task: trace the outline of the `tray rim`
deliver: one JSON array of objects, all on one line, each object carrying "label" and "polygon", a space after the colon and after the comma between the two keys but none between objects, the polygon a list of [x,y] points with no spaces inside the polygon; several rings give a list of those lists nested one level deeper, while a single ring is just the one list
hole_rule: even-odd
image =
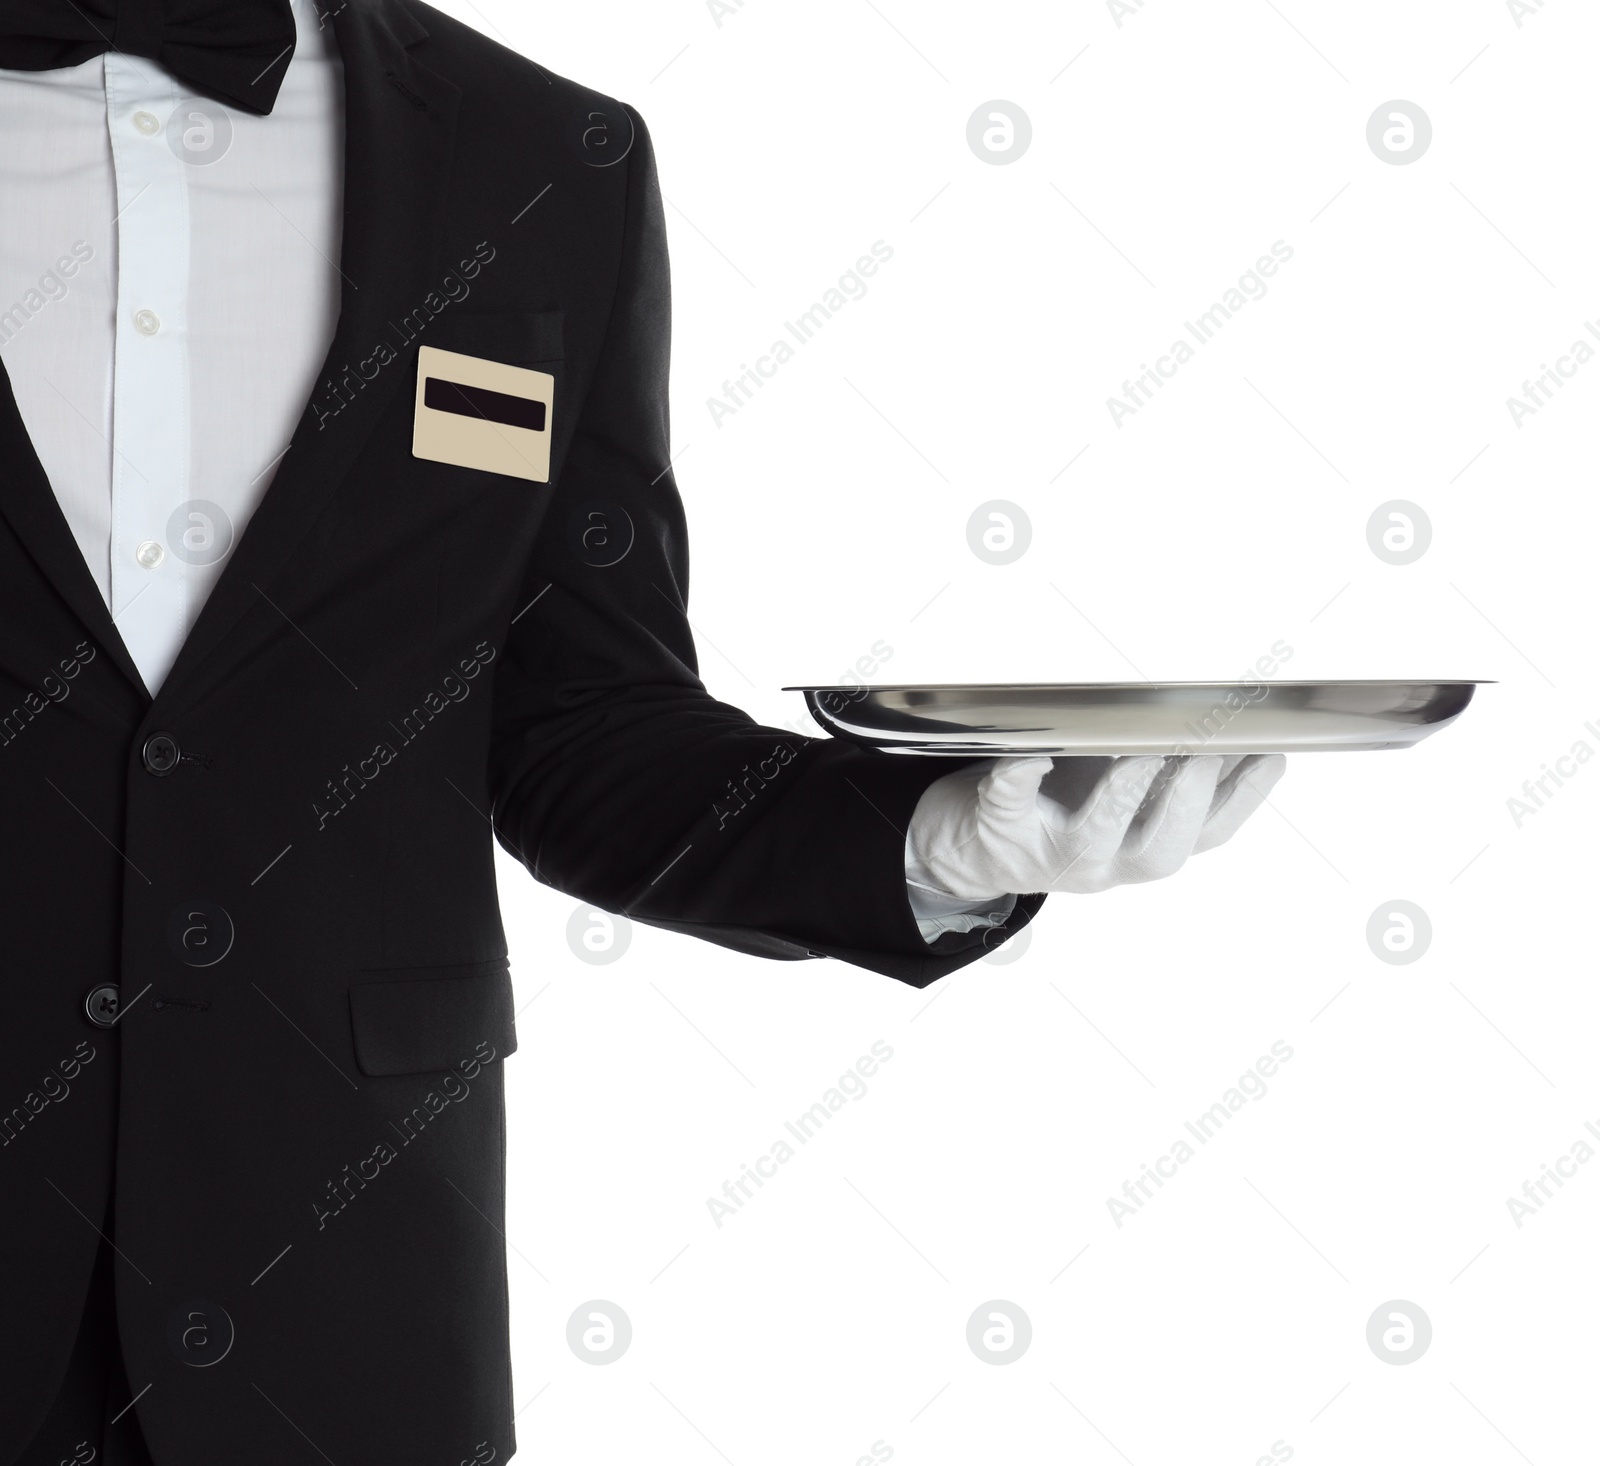
[{"label": "tray rim", "polygon": [[[1455,721],[1485,682],[1473,678],[1423,682],[1413,679],[1287,679],[1270,682],[901,684],[789,688],[803,695],[808,711],[827,735],[886,753],[977,758],[1017,756],[1071,757],[1109,755],[1273,752],[1378,751],[1411,748]],[[1385,705],[1353,712],[1381,725],[1398,714],[1428,712],[1359,742],[1304,732],[1245,738],[1242,729],[1230,738],[1225,727],[1202,737],[1199,751],[1182,734],[1153,742],[1150,737],[1072,736],[1063,724],[1088,715],[1119,711],[1129,716],[1190,716],[1184,735],[1195,735],[1191,720],[1242,696],[1261,712],[1292,710],[1300,724],[1327,710],[1304,706],[1303,691],[1314,704],[1322,694],[1337,704],[1345,691]],[[968,721],[975,716],[1019,724],[1015,727],[977,726]],[[883,718],[893,723],[909,717],[912,727],[881,726]]]},{"label": "tray rim", "polygon": [[1454,678],[1296,679],[1265,678],[1258,681],[1140,681],[1072,683],[1060,682],[943,683],[915,682],[884,684],[808,684],[785,686],[779,690],[787,692],[838,692],[845,693],[995,691],[1094,691],[1098,690],[1200,688],[1235,690],[1246,688],[1420,686],[1499,686],[1497,679]]}]

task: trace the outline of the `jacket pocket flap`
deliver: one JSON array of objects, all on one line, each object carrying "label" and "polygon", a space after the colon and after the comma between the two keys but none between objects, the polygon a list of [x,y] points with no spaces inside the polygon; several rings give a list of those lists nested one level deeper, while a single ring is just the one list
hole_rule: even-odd
[{"label": "jacket pocket flap", "polygon": [[349,990],[356,1061],[362,1073],[372,1077],[450,1070],[465,1062],[490,1063],[516,1052],[513,997],[507,959],[461,966],[363,971]]}]

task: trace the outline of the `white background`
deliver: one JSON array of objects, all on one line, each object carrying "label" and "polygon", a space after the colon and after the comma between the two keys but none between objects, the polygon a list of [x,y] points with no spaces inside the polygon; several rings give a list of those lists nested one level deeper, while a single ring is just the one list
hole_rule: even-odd
[{"label": "white background", "polygon": [[[1600,1164],[1584,1165],[1518,1228],[1506,1202],[1600,1122],[1590,885],[1600,767],[1587,763],[1518,827],[1506,802],[1579,740],[1600,751],[1600,695],[1592,685],[1595,361],[1519,427],[1506,402],[1599,318],[1593,74],[1600,15],[1573,0],[1532,1],[1520,27],[1503,0],[1146,2],[1117,22],[1105,4],[750,0],[718,26],[703,0],[613,0],[603,7],[458,0],[443,7],[548,67],[637,106],[652,125],[675,268],[674,448],[695,546],[691,612],[710,689],[779,726],[803,717],[786,683],[833,680],[881,639],[893,650],[878,680],[1231,678],[1282,639],[1294,649],[1281,675],[1496,678],[1457,725],[1410,753],[1303,756],[1240,837],[1163,884],[1048,902],[1019,961],[979,963],[923,992],[836,963],[770,964],[643,928],[611,965],[582,962],[566,939],[573,906],[502,860],[522,1049],[508,1066],[516,1399],[524,1459],[591,1463],[853,1463],[878,1447],[898,1461],[1249,1462],[1508,1462],[1592,1459]],[[880,239],[894,258],[749,405],[717,427],[706,402]],[[1281,239],[1294,257],[1148,405],[1117,427],[1106,401]],[[879,1039],[894,1052],[858,1098],[719,1229],[706,1204]],[[1294,1050],[1266,1089],[1119,1229],[1106,1204],[1278,1040]],[[1034,528],[1027,555],[995,568],[967,548],[968,516],[993,498],[1020,504]],[[1434,539],[1414,564],[1388,565],[1367,546],[1368,516],[1395,498],[1423,508]],[[1365,937],[1372,912],[1400,898],[1428,913],[1432,946],[1409,966],[1380,962]],[[984,1363],[966,1343],[968,1316],[995,1298],[1027,1313],[1033,1344],[1015,1364]],[[580,1361],[566,1341],[568,1316],[598,1298],[632,1320],[632,1347],[604,1368]],[[1367,118],[1392,98],[1423,108],[1434,130],[1425,156],[1397,167],[1368,147]],[[1028,113],[1033,145],[1004,167],[968,148],[968,117],[996,98]],[[1368,1317],[1394,1299],[1432,1320],[1428,1352],[1399,1366],[1368,1348]]]}]

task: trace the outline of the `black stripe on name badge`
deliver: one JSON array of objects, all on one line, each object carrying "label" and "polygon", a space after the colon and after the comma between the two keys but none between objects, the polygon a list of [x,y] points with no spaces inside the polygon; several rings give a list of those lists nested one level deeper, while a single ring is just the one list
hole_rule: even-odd
[{"label": "black stripe on name badge", "polygon": [[538,432],[545,431],[547,418],[546,405],[543,401],[527,399],[488,389],[471,386],[430,376],[425,383],[424,402],[427,408]]}]

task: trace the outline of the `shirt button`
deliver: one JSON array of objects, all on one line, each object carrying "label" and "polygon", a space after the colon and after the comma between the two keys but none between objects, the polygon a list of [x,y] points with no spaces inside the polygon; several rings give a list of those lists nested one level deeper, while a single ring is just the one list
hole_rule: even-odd
[{"label": "shirt button", "polygon": [[85,1011],[89,1021],[97,1027],[108,1028],[115,1026],[119,1013],[119,987],[115,984],[106,983],[94,987],[87,996],[85,1003]]},{"label": "shirt button", "polygon": [[135,558],[140,566],[147,569],[154,569],[162,563],[165,553],[163,548],[158,542],[147,540],[138,545],[135,552]]},{"label": "shirt button", "polygon": [[154,312],[147,310],[139,310],[133,317],[135,327],[142,334],[146,336],[152,336],[158,333],[161,328],[160,318]]},{"label": "shirt button", "polygon": [[137,131],[146,136],[151,136],[160,131],[160,122],[151,112],[141,110],[135,113],[132,120]]},{"label": "shirt button", "polygon": [[142,750],[143,767],[153,776],[165,776],[174,770],[181,757],[179,743],[170,735],[156,732],[145,743]]}]

